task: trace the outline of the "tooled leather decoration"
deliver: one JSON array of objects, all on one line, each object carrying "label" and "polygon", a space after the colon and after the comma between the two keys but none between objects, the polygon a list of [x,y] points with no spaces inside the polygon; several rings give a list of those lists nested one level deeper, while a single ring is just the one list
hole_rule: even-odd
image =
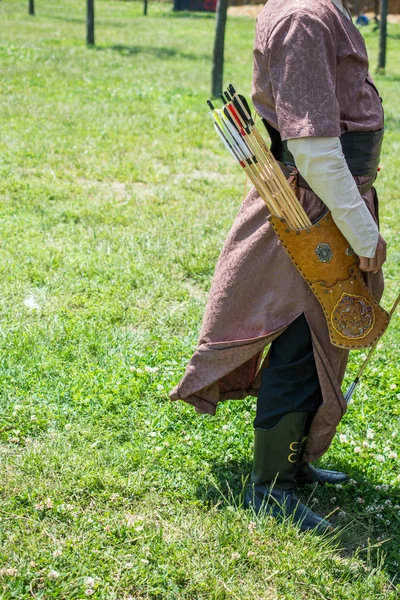
[{"label": "tooled leather decoration", "polygon": [[327,322],[331,343],[339,348],[365,348],[371,346],[385,331],[389,322],[389,315],[374,299],[365,283],[358,265],[358,258],[334,222],[329,211],[308,229],[290,229],[284,219],[272,215],[267,217],[296,268],[307,282],[323,309]]}]

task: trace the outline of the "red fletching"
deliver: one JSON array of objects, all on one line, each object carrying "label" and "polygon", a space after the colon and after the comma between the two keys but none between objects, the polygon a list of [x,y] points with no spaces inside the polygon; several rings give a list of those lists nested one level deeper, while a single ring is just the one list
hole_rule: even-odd
[{"label": "red fletching", "polygon": [[237,114],[236,109],[231,105],[233,104],[227,104],[227,106],[238,125],[239,127],[240,134],[244,137],[245,136],[245,132],[242,126],[240,119]]}]

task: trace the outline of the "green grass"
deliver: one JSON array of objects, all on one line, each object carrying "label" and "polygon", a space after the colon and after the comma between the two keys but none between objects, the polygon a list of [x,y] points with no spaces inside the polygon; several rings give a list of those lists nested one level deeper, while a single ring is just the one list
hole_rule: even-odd
[{"label": "green grass", "polygon": [[[343,488],[309,489],[302,495],[323,514],[331,513],[341,532],[336,538],[323,539],[245,512],[241,507],[244,484],[250,469],[254,399],[223,403],[215,418],[197,415],[189,405],[169,402],[168,391],[179,380],[195,346],[215,262],[243,195],[243,179],[213,134],[204,104],[209,92],[214,16],[172,14],[168,5],[150,4],[148,18],[141,17],[142,5],[135,2],[97,1],[97,48],[85,48],[84,1],[36,1],[37,17],[28,18],[26,2],[1,0],[0,191],[0,367],[1,389],[0,422],[0,594],[2,599],[157,599],[288,599],[367,600],[398,597],[400,505],[399,459],[388,457],[399,450],[399,315],[395,317],[340,428],[340,434],[320,463],[346,469],[354,481]],[[400,252],[398,222],[400,151],[399,118],[400,26],[390,26],[387,76],[376,77],[384,102],[388,127],[379,182],[382,229],[389,248],[384,306],[389,306],[398,291]],[[249,95],[254,22],[244,17],[228,20],[225,78]],[[373,71],[376,63],[377,33],[365,32]],[[348,382],[362,359],[359,353],[353,353]]]}]

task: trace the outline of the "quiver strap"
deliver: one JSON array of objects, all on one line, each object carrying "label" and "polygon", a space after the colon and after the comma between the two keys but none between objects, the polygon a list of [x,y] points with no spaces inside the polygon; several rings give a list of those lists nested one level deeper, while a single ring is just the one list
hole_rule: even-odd
[{"label": "quiver strap", "polygon": [[389,322],[389,315],[373,298],[365,283],[358,265],[358,258],[334,222],[329,211],[308,229],[290,229],[285,220],[272,215],[268,218],[296,268],[307,282],[323,309],[327,322],[331,343],[335,346],[348,349],[365,348],[371,346],[385,331]]}]

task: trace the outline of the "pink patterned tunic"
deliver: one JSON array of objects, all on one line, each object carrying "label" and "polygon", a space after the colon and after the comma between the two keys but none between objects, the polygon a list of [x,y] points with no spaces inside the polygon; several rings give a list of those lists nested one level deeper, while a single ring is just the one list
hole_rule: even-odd
[{"label": "pink patterned tunic", "polygon": [[[224,245],[216,267],[197,348],[188,365],[183,378],[171,393],[171,400],[181,399],[195,406],[199,412],[214,414],[219,401],[257,395],[262,368],[268,368],[268,356],[262,360],[264,348],[303,312],[312,332],[314,354],[323,397],[323,401],[313,420],[306,448],[306,460],[315,460],[327,450],[346,407],[341,388],[349,352],[330,345],[326,322],[318,302],[289,259],[267,220],[268,209],[253,187],[244,201]],[[337,136],[346,131],[374,131],[383,128],[383,111],[379,95],[368,73],[368,60],[364,41],[357,29],[329,0],[269,0],[257,20],[254,54],[253,101],[258,113],[280,131],[283,139],[310,136]],[[299,188],[299,196],[312,221],[319,217],[324,209],[322,202],[313,192]],[[380,299],[383,289],[383,276],[381,271],[366,278],[374,297]],[[377,219],[378,205],[375,189],[371,189],[363,197],[373,216]],[[358,177],[359,184],[367,179]]]}]

